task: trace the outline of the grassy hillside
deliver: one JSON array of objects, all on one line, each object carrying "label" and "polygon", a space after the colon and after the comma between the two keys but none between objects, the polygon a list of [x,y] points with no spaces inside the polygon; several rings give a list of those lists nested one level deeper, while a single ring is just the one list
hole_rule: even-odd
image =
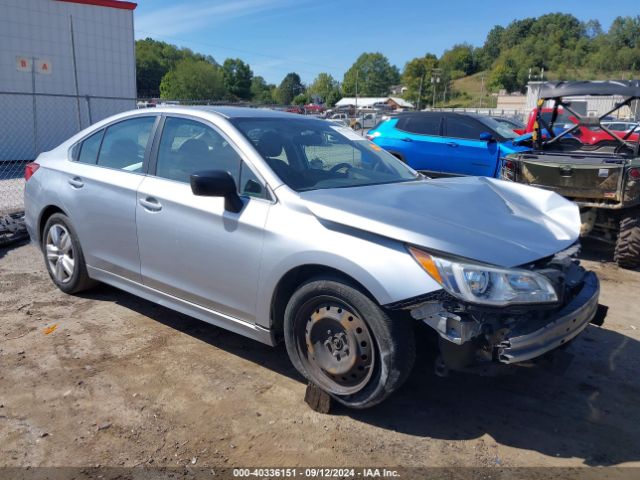
[{"label": "grassy hillside", "polygon": [[[452,86],[455,97],[447,100],[446,106],[451,107],[480,107],[481,94],[482,96],[482,107],[495,107],[497,102],[496,97],[491,96],[488,87],[487,72],[479,72],[453,81]],[[484,75],[484,96],[483,93],[482,81]]]},{"label": "grassy hillside", "polygon": [[[447,100],[446,107],[479,107],[482,88],[482,78],[484,75],[484,94],[482,102],[483,107],[495,108],[497,101],[497,97],[491,95],[488,86],[488,72],[479,72],[453,81],[452,86],[455,96]],[[545,73],[546,79],[551,81],[568,80],[617,80],[622,79],[627,80],[637,77],[628,71],[624,71],[610,74],[604,73],[595,73],[586,69],[571,69],[571,70],[559,73],[550,71]]]}]

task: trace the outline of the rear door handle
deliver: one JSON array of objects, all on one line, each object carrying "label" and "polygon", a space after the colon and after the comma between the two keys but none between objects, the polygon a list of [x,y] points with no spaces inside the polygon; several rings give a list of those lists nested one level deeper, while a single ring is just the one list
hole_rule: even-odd
[{"label": "rear door handle", "polygon": [[84,185],[84,183],[81,178],[76,176],[77,177],[75,177],[68,179],[68,183],[73,187],[77,189],[82,188]]},{"label": "rear door handle", "polygon": [[147,197],[145,198],[140,198],[139,200],[139,204],[144,208],[149,211],[154,212],[160,211],[162,209],[162,205],[158,202],[158,200],[152,197]]},{"label": "rear door handle", "polygon": [[458,147],[458,144],[454,142],[449,142],[446,144],[450,147]]},{"label": "rear door handle", "polygon": [[402,138],[402,141],[407,142],[411,142],[414,141],[410,138]]}]

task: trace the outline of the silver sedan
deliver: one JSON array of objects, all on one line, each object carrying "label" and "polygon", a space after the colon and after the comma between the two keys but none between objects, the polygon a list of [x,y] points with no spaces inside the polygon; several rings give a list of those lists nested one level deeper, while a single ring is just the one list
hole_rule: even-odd
[{"label": "silver sedan", "polygon": [[487,178],[427,179],[348,128],[317,119],[260,109],[175,107],[127,112],[102,121],[35,159],[26,169],[26,221],[32,240],[41,245],[51,280],[65,293],[77,293],[100,281],[272,346],[284,339],[291,361],[301,374],[347,406],[361,409],[379,403],[405,381],[414,361],[414,325],[424,323],[439,341],[438,372],[466,368],[481,363],[507,364],[528,361],[568,342],[583,330],[596,313],[599,289],[595,274],[585,271],[573,257],[581,221],[575,205],[551,192]]}]

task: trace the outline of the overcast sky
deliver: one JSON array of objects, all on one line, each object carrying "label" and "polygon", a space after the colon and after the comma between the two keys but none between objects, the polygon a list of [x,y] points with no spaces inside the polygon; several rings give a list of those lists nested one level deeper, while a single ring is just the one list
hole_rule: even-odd
[{"label": "overcast sky", "polygon": [[362,52],[381,52],[401,69],[408,60],[429,52],[439,55],[454,43],[468,42],[479,47],[489,30],[496,24],[506,25],[513,20],[558,11],[572,14],[583,20],[598,19],[606,30],[614,18],[621,15],[637,15],[640,11],[637,0],[617,0],[611,3],[598,0],[542,0],[530,1],[508,0],[467,0],[445,1],[416,0],[202,0],[137,0],[138,6],[135,12],[136,38],[150,37],[190,48],[195,51],[212,55],[219,63],[228,57],[238,57],[249,63],[256,75],[262,75],[268,82],[277,83],[289,72],[297,71],[305,82],[310,82],[320,72],[328,72],[341,81],[344,72]]}]

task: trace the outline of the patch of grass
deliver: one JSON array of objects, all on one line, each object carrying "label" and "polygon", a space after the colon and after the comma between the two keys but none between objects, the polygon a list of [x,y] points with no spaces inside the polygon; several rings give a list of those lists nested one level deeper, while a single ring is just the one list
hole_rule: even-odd
[{"label": "patch of grass", "polygon": [[[451,82],[455,97],[447,100],[446,107],[479,107],[482,95],[482,107],[487,107],[494,108],[497,103],[497,98],[491,95],[488,88],[488,72],[479,72],[472,75],[460,78]],[[484,78],[484,89],[483,86],[483,76]]]},{"label": "patch of grass", "polygon": [[[480,98],[483,90],[482,81],[484,75],[484,94],[482,100],[482,108],[495,108],[497,104],[497,97],[491,95],[492,93],[488,87],[488,80],[489,72],[478,72],[478,73],[457,79],[452,82],[452,88],[455,96],[447,100],[445,104],[440,103],[438,106],[450,107],[480,107]],[[547,80],[555,81],[564,80],[607,80],[630,79],[634,78],[633,72],[625,71],[610,73],[599,73],[584,69],[569,69],[563,72],[549,71],[545,72],[545,76]]]}]

